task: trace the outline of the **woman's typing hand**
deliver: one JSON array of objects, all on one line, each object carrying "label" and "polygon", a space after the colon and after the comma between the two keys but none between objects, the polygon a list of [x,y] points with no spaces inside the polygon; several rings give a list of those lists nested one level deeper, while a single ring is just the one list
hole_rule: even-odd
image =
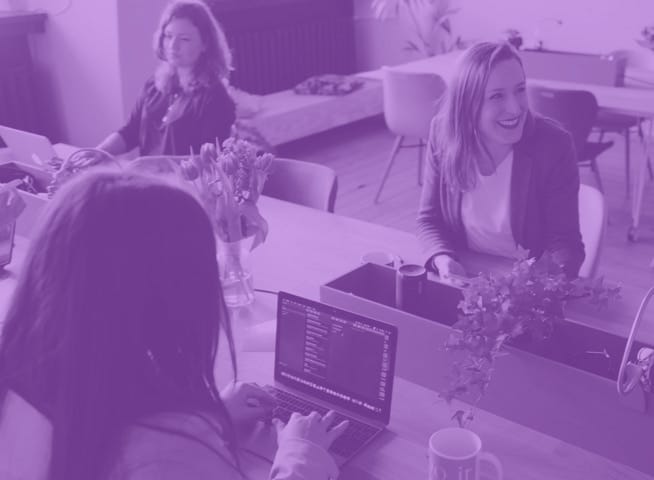
[{"label": "woman's typing hand", "polygon": [[277,432],[277,440],[278,446],[290,439],[297,438],[310,441],[326,449],[347,429],[349,422],[343,421],[333,426],[337,414],[331,410],[321,417],[317,412],[313,412],[305,416],[298,413],[293,413],[286,425],[280,419],[272,419]]}]

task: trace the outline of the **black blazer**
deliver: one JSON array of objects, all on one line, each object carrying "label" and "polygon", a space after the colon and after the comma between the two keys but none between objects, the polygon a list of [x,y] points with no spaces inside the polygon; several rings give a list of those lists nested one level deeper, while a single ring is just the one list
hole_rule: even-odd
[{"label": "black blazer", "polygon": [[[553,253],[562,264],[567,275],[576,277],[585,255],[580,233],[578,208],[579,174],[575,150],[571,136],[557,123],[549,119],[530,114],[527,119],[522,138],[514,147],[514,156],[511,181],[511,224],[516,243],[529,250],[532,256],[539,257],[546,251]],[[456,257],[457,252],[466,248],[467,244],[461,217],[462,192],[454,192],[446,186],[440,172],[438,159],[430,154],[426,166],[418,214],[418,235],[426,254],[426,263],[431,265],[431,259],[437,254],[448,254]]]},{"label": "black blazer", "polygon": [[[202,144],[215,142],[217,138],[221,142],[230,136],[231,128],[235,118],[235,105],[222,83],[216,82],[210,85],[201,85],[189,93],[173,92],[168,93],[160,92],[156,87],[152,78],[146,84],[127,122],[119,131],[129,150],[139,146],[140,155],[189,155],[191,147],[198,154]],[[172,115],[170,109],[174,102],[177,112]],[[175,97],[174,93],[178,93],[179,97]]]}]

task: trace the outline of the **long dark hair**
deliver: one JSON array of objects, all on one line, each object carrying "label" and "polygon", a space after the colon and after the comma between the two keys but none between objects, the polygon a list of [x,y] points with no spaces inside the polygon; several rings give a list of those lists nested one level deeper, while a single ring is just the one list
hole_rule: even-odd
[{"label": "long dark hair", "polygon": [[194,71],[195,79],[201,84],[209,85],[219,82],[227,82],[232,69],[232,55],[225,35],[220,25],[208,6],[200,0],[172,0],[162,13],[159,24],[154,34],[153,45],[157,58],[161,61],[155,73],[155,84],[159,90],[165,92],[172,88],[172,83],[175,78],[175,70],[168,65],[163,48],[163,39],[166,26],[174,19],[185,19],[191,22],[198,30],[206,49],[199,58]]},{"label": "long dark hair", "polygon": [[49,480],[101,479],[111,468],[123,433],[131,424],[158,412],[214,412],[215,428],[231,449],[237,466],[234,429],[214,382],[214,365],[221,326],[228,340],[234,376],[236,372],[232,335],[219,280],[215,242],[210,221],[200,204],[188,193],[163,181],[136,172],[87,172],[63,187],[54,197],[33,240],[12,299],[0,343],[0,406],[9,390],[17,386],[29,393],[37,407],[49,417],[53,430]]}]

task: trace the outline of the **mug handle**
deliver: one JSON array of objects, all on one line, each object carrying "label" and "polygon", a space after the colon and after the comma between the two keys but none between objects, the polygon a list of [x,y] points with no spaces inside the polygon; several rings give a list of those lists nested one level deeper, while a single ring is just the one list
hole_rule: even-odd
[{"label": "mug handle", "polygon": [[[490,453],[486,452],[481,452],[479,455],[479,463],[485,463],[490,464],[495,472],[495,480],[503,480],[503,469],[501,464],[498,458],[494,455]],[[481,468],[479,470],[481,473]]]}]

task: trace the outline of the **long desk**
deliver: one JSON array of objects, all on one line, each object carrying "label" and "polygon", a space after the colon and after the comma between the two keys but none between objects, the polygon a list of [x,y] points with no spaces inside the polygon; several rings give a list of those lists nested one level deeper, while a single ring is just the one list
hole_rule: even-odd
[{"label": "long desk", "polygon": [[[594,94],[601,109],[609,111],[633,115],[654,121],[654,84],[642,82],[643,88],[636,88],[633,84],[628,87],[617,87],[575,82],[548,80],[536,78],[528,78],[529,83],[556,89],[585,90]],[[643,197],[647,173],[647,159],[652,157],[651,139],[639,130],[639,135],[644,154],[638,165],[636,187],[632,200],[632,224],[628,234],[630,239],[636,239],[641,215]],[[420,73],[435,73],[447,81],[451,78],[460,52],[453,52],[434,57],[418,60],[393,67],[393,69],[407,72]],[[381,81],[383,77],[382,71],[375,70],[358,74],[362,77]],[[650,78],[641,71],[628,69],[625,74],[629,78]],[[644,88],[647,83],[650,88]]]},{"label": "long desk", "polygon": [[[260,203],[261,211],[270,224],[270,233],[266,242],[253,252],[252,259],[255,286],[260,289],[285,290],[314,299],[319,299],[319,286],[358,265],[363,254],[375,250],[395,252],[408,262],[418,262],[421,256],[417,240],[410,234],[349,218],[322,212],[262,196]],[[591,478],[624,480],[653,478],[628,466],[610,460],[571,444],[487,412],[478,411],[471,428],[479,433],[484,442],[485,449],[498,455],[505,466],[505,478],[509,480],[528,479],[538,480]],[[432,432],[442,427],[451,425],[451,409],[438,398],[436,393],[404,379],[398,378],[393,400],[393,409],[389,431],[343,470],[343,479],[369,479],[426,478],[426,442]],[[235,312],[233,320],[238,349],[240,379],[269,383],[272,378],[271,334],[274,329],[274,296],[259,292],[254,307]],[[16,261],[10,266],[8,275],[0,283],[0,305],[5,309],[28,242],[25,238],[18,238]],[[269,465],[245,453],[246,469],[252,478],[265,478]],[[497,265],[496,259],[470,256],[467,260],[469,268]],[[618,324],[608,318],[596,318],[597,323],[625,334],[629,325]],[[225,366],[225,350],[221,342],[219,365]],[[616,443],[628,444],[638,439],[616,439]],[[219,367],[216,375],[224,380],[223,368]],[[252,337],[252,332],[263,333],[264,339]],[[626,305],[617,305],[617,311],[625,310]],[[39,216],[30,215],[35,223]]]}]

